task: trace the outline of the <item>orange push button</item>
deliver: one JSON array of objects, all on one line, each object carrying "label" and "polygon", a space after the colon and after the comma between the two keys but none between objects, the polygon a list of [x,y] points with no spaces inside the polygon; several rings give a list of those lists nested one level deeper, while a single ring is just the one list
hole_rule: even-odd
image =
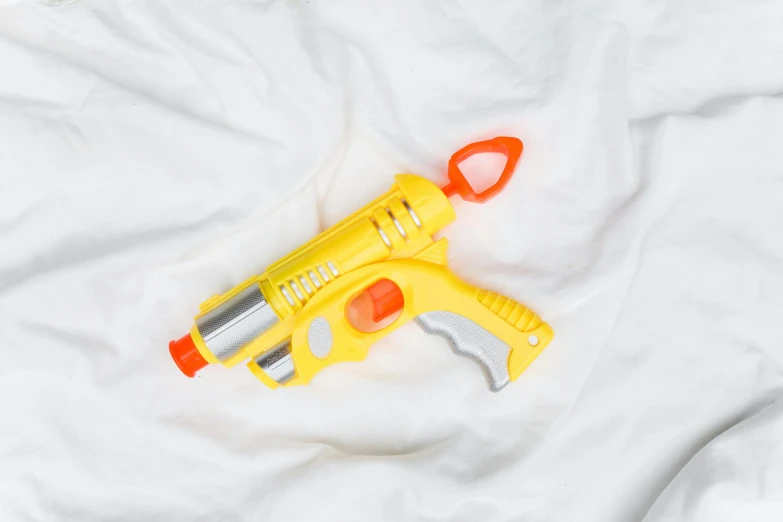
[{"label": "orange push button", "polygon": [[375,283],[367,289],[367,293],[371,296],[373,307],[373,321],[378,322],[388,317],[402,309],[404,302],[403,296],[401,291],[397,285],[388,279],[384,279]]}]

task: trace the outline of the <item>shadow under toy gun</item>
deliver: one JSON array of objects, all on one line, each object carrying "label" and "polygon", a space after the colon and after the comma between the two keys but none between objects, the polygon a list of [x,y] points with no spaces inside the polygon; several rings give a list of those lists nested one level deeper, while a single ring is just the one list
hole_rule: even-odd
[{"label": "shadow under toy gun", "polygon": [[[202,303],[190,333],[169,344],[170,353],[181,371],[189,377],[211,362],[230,367],[248,359],[247,368],[270,388],[306,384],[322,369],[334,363],[363,360],[374,342],[413,319],[426,331],[444,336],[457,354],[473,358],[483,368],[490,390],[497,391],[519,376],[553,338],[553,329],[529,309],[509,298],[465,283],[447,269],[447,239],[433,240],[432,236],[456,218],[448,198],[458,193],[464,200],[481,203],[498,193],[509,180],[522,153],[522,141],[507,136],[468,145],[451,157],[448,172],[450,183],[442,189],[418,175],[398,174],[391,190],[271,266],[264,273]],[[496,184],[477,194],[459,169],[459,163],[476,153],[501,152],[508,160]]]}]

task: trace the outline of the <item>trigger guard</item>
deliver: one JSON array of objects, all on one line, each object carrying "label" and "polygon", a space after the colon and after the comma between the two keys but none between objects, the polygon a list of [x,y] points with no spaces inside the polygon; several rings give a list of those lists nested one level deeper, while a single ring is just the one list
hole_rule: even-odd
[{"label": "trigger guard", "polygon": [[491,333],[473,321],[456,313],[444,311],[433,311],[420,314],[416,318],[417,323],[428,333],[439,335],[446,338],[454,352],[459,355],[468,357],[476,361],[483,368],[489,389],[494,392],[499,391],[510,382],[508,363],[511,347]]}]

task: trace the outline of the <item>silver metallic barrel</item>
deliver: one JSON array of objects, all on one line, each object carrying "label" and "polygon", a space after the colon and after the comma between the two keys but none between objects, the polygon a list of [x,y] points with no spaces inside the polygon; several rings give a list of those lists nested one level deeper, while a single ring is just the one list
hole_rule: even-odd
[{"label": "silver metallic barrel", "polygon": [[289,339],[270,350],[258,356],[254,361],[268,376],[280,384],[284,384],[294,377],[295,373],[295,369],[291,353],[291,344]]},{"label": "silver metallic barrel", "polygon": [[262,294],[259,284],[255,282],[239,293],[196,319],[196,326],[206,345],[219,361],[224,362],[248,344],[279,322],[279,318]]}]

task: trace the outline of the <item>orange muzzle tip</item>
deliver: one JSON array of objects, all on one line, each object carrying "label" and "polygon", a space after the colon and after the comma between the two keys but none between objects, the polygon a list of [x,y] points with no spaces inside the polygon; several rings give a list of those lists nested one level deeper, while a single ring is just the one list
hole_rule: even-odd
[{"label": "orange muzzle tip", "polygon": [[203,357],[198,350],[190,334],[188,334],[177,340],[172,340],[169,344],[169,350],[173,360],[184,375],[191,378],[194,377],[196,372],[209,364]]}]

